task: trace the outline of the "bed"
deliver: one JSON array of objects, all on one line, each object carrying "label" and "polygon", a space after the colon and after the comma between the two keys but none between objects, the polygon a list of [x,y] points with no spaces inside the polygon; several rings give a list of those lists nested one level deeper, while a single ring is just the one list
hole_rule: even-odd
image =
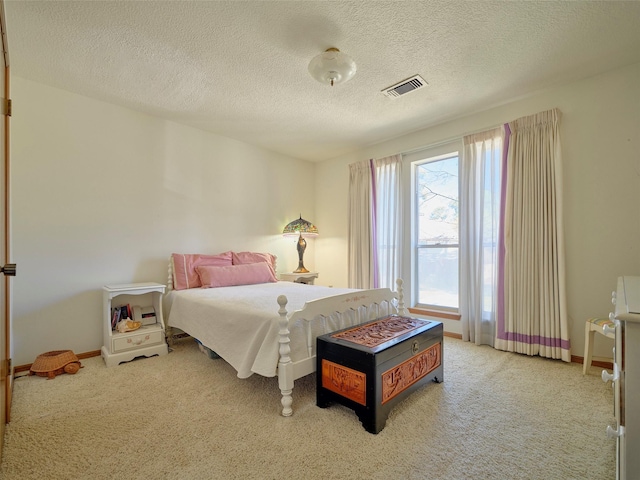
[{"label": "bed", "polygon": [[[397,292],[385,288],[365,290],[345,289],[278,281],[275,276],[275,256],[266,257],[272,273],[267,281],[261,282],[262,277],[251,274],[251,282],[239,280],[227,281],[241,268],[232,268],[225,263],[225,268],[206,267],[211,271],[225,275],[223,281],[211,288],[199,284],[193,275],[189,288],[173,288],[182,281],[177,277],[190,269],[200,271],[205,269],[193,266],[201,257],[194,261],[173,255],[169,265],[168,288],[165,305],[167,321],[167,338],[173,339],[173,328],[181,330],[223,359],[235,369],[239,378],[246,378],[255,374],[267,377],[277,376],[281,392],[282,416],[292,416],[294,381],[316,371],[315,339],[319,335],[394,313],[405,314],[401,280],[397,280]],[[231,252],[233,261],[240,262],[241,256]],[[244,262],[261,257],[244,256]],[[245,267],[256,270],[260,267]]]}]

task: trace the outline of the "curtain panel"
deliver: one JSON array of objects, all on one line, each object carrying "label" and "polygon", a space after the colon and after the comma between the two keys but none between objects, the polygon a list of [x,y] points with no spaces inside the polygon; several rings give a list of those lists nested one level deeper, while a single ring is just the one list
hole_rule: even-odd
[{"label": "curtain panel", "polygon": [[350,165],[348,228],[348,254],[349,270],[348,274],[349,288],[369,288],[388,287],[394,290],[396,278],[401,278],[402,204],[402,158],[399,154],[381,159],[359,162]]},{"label": "curtain panel", "polygon": [[375,268],[374,281],[374,288],[386,287],[395,290],[395,280],[402,277],[400,270],[402,255],[402,234],[403,230],[401,222],[403,217],[402,200],[402,157],[398,155],[373,160],[374,184],[373,196],[374,226],[374,250],[375,254],[374,261]]},{"label": "curtain panel", "polygon": [[372,287],[374,282],[372,213],[371,202],[372,173],[369,160],[349,165],[349,199],[348,222],[348,288],[368,289]]},{"label": "curtain panel", "polygon": [[508,152],[504,164],[505,174],[503,233],[503,251],[499,295],[500,310],[498,316],[495,347],[502,350],[570,361],[570,342],[566,302],[564,238],[562,211],[562,176],[559,126],[560,110],[554,109],[516,120],[507,124],[508,140]]},{"label": "curtain panel", "polygon": [[463,137],[464,146],[461,158],[460,201],[460,307],[462,334],[463,340],[481,344],[494,345],[497,302],[499,229],[500,209],[501,169],[503,146],[503,127]]}]

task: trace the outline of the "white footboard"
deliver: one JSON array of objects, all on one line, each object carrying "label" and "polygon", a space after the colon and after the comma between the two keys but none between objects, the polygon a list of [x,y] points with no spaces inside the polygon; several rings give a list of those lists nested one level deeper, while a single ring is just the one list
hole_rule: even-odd
[{"label": "white footboard", "polygon": [[[278,372],[279,386],[282,396],[282,416],[291,416],[293,412],[292,405],[293,401],[292,394],[295,379],[308,375],[316,370],[315,340],[317,336],[317,325],[321,325],[320,335],[336,329],[328,327],[328,318],[337,319],[340,328],[344,328],[362,323],[386,315],[397,313],[401,315],[406,315],[403,296],[402,279],[397,279],[397,293],[387,288],[365,290],[323,298],[307,302],[301,309],[288,314],[286,309],[287,299],[284,295],[279,296],[277,300],[279,305],[279,355]],[[299,323],[305,332],[307,341],[307,356],[295,362],[291,360],[290,335],[291,326]],[[311,325],[316,325],[315,330]]]}]

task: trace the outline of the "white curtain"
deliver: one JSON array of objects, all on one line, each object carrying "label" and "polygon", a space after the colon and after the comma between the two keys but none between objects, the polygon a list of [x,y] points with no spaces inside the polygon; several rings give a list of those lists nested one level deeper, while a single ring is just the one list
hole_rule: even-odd
[{"label": "white curtain", "polygon": [[395,280],[401,277],[402,207],[402,160],[400,155],[395,155],[386,158],[361,162],[350,165],[348,230],[349,288],[371,288],[384,287],[395,288]]},{"label": "white curtain", "polygon": [[497,304],[498,269],[501,169],[504,131],[501,127],[495,129],[467,136],[463,138],[464,148],[461,160],[460,211],[460,307],[462,334],[463,340],[481,344],[494,345]]},{"label": "white curtain", "polygon": [[506,182],[504,224],[504,313],[498,317],[495,347],[502,350],[571,361],[568,321],[566,307],[564,242],[562,208],[562,178],[559,128],[560,112],[555,109],[519,119],[508,124],[510,134],[506,168]]},{"label": "white curtain", "polygon": [[373,253],[373,241],[371,200],[372,182],[370,161],[349,164],[349,200],[348,223],[348,288],[354,288],[365,289],[372,288],[374,282]]},{"label": "white curtain", "polygon": [[394,290],[396,279],[401,277],[400,269],[402,256],[402,200],[402,158],[399,154],[374,161],[375,187],[373,191],[374,211],[374,225],[375,231],[374,242],[375,250],[374,263],[375,267],[374,282],[374,287],[387,287]]}]

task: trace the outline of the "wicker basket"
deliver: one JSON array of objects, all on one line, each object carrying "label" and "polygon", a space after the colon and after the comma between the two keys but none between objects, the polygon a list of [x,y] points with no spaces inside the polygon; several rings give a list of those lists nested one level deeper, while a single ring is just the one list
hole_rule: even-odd
[{"label": "wicker basket", "polygon": [[47,377],[50,379],[55,378],[55,376],[63,373],[75,374],[82,366],[76,355],[70,350],[61,350],[59,351],[52,351],[44,353],[38,356],[32,365],[29,374]]}]

